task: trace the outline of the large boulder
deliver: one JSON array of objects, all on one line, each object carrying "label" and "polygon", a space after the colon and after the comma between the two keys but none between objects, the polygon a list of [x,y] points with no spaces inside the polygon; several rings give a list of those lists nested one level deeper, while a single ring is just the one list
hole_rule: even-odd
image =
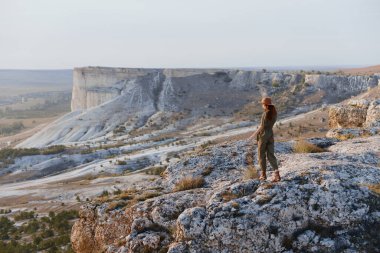
[{"label": "large boulder", "polygon": [[330,129],[326,135],[327,137],[331,138],[348,139],[356,137],[365,136],[369,136],[377,134],[380,132],[380,99],[370,101],[363,99],[358,100],[351,100],[346,104],[335,105],[330,107],[329,112],[329,123]]},{"label": "large boulder", "polygon": [[329,107],[329,128],[344,128],[363,127],[366,121],[368,105],[368,101],[364,100],[352,100],[346,105],[337,105]]},{"label": "large boulder", "polygon": [[379,99],[372,101],[369,106],[367,113],[365,125],[367,127],[380,127],[380,99]]}]

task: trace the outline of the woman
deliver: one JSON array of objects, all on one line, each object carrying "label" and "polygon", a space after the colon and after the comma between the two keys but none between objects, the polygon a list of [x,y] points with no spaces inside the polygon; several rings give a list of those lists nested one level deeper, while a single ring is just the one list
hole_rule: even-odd
[{"label": "woman", "polygon": [[275,124],[277,117],[277,113],[274,105],[272,105],[271,98],[266,97],[261,100],[261,103],[264,110],[261,119],[261,123],[258,129],[249,138],[250,141],[255,137],[257,137],[258,147],[258,156],[259,164],[261,169],[261,173],[260,180],[266,180],[266,156],[275,171],[273,175],[272,182],[277,182],[281,180],[278,168],[277,160],[274,154],[274,146],[273,125]]}]

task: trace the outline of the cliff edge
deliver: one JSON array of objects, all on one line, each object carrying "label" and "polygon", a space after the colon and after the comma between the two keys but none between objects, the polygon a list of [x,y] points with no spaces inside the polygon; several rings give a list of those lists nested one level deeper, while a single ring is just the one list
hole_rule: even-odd
[{"label": "cliff edge", "polygon": [[[319,147],[319,153],[299,153],[295,148],[295,141],[276,143],[275,147],[283,180],[279,183],[261,182],[248,172],[256,157],[256,146],[244,141],[227,142],[217,145],[204,147],[189,153],[178,161],[170,163],[167,169],[154,181],[146,185],[129,189],[108,198],[101,198],[96,202],[82,207],[79,220],[74,225],[71,236],[72,245],[76,252],[168,252],[172,253],[195,252],[356,252],[378,252],[380,247],[378,232],[380,228],[380,157],[380,136],[376,132],[375,135],[343,140],[332,138],[314,138],[307,141]],[[184,180],[192,183],[192,187],[184,187]]]}]

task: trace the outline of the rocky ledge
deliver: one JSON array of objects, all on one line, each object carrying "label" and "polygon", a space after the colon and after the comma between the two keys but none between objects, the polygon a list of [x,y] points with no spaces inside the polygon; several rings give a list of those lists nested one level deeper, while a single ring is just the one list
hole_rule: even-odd
[{"label": "rocky ledge", "polygon": [[329,125],[332,129],[327,133],[327,137],[331,137],[335,138],[346,139],[362,136],[369,136],[374,135],[380,132],[380,99],[370,100],[362,99],[357,100],[350,100],[345,104],[341,104],[329,107]]},{"label": "rocky ledge", "polygon": [[[71,238],[73,247],[76,252],[182,252],[339,252],[380,252],[380,239],[378,235],[380,228],[380,198],[378,194],[380,182],[379,156],[380,152],[380,136],[376,135],[364,138],[357,138],[344,141],[328,138],[308,140],[323,149],[321,153],[295,153],[294,148],[294,141],[275,144],[283,180],[279,183],[261,182],[252,175],[247,175],[247,169],[256,155],[256,146],[244,141],[231,142],[207,147],[188,154],[179,161],[171,163],[162,176],[143,189],[130,189],[111,200],[104,200],[100,203],[83,206],[80,212],[80,218],[73,227]],[[183,178],[203,179],[201,187],[184,191],[176,188]],[[131,197],[127,192],[133,192],[141,198]]]}]

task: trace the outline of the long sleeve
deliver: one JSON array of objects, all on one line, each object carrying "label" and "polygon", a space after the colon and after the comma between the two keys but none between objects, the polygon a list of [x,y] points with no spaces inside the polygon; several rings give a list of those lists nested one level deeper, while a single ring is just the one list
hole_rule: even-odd
[{"label": "long sleeve", "polygon": [[264,131],[265,123],[266,119],[265,121],[266,116],[266,112],[265,112],[262,114],[261,121],[260,125],[258,129],[258,133],[262,133],[260,132]]}]

